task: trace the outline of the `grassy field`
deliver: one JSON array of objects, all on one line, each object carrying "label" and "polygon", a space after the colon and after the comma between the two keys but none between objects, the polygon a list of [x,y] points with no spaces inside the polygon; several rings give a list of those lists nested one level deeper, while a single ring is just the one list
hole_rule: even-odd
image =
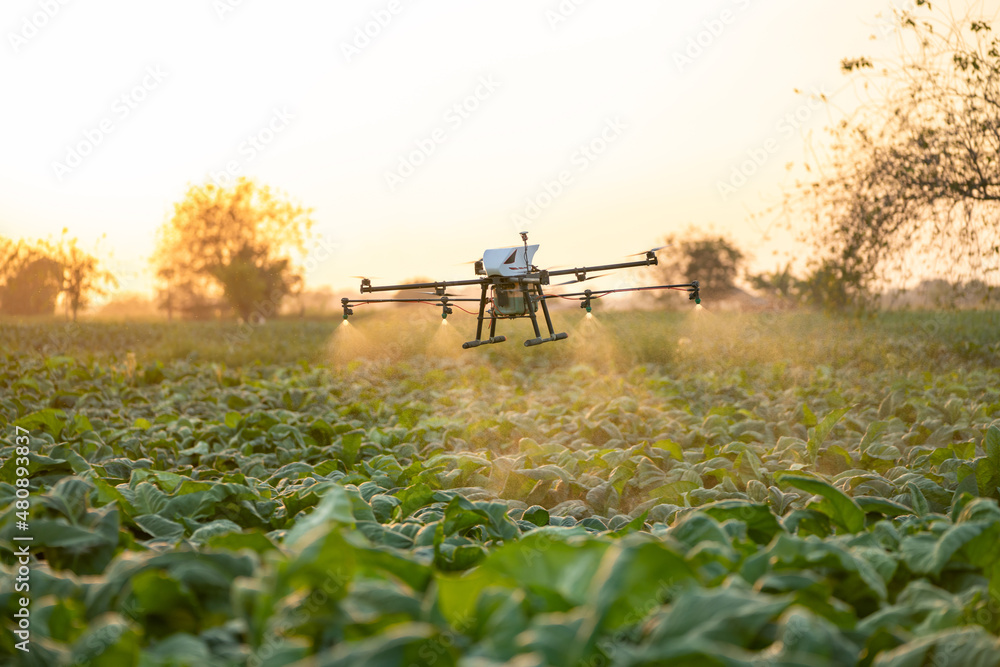
[{"label": "grassy field", "polygon": [[835,318],[817,314],[609,313],[593,318],[557,313],[570,340],[524,349],[525,327],[506,326],[507,343],[468,351],[459,348],[475,329],[472,319],[360,313],[349,322],[300,320],[241,327],[232,323],[0,323],[0,587],[0,662],[28,665],[459,665],[467,667],[558,665],[1000,665],[1000,312],[890,313],[864,318]]}]

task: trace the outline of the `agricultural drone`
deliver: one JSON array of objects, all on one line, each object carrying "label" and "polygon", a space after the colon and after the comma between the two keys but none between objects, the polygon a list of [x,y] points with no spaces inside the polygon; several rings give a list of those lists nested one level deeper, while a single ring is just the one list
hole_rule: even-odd
[{"label": "agricultural drone", "polygon": [[[453,312],[452,305],[461,302],[479,302],[476,339],[463,343],[462,348],[467,349],[506,341],[506,336],[496,336],[496,323],[500,319],[530,318],[536,336],[523,342],[528,347],[568,338],[568,333],[555,333],[547,304],[547,299],[558,298],[581,301],[580,307],[591,313],[593,301],[613,293],[669,289],[687,292],[690,300],[700,305],[699,281],[681,284],[599,290],[554,294],[545,294],[541,287],[550,285],[550,279],[559,276],[574,276],[569,280],[554,285],[569,285],[600,277],[607,271],[657,265],[656,248],[637,254],[645,257],[640,260],[570,269],[540,270],[531,263],[539,245],[528,245],[526,232],[521,232],[522,246],[486,250],[481,259],[474,262],[477,279],[394,285],[374,286],[369,278],[361,278],[361,293],[413,290],[433,290],[434,300],[418,298],[341,299],[345,322],[354,313],[352,306],[376,303],[421,303],[440,307],[443,320]],[[447,293],[448,288],[478,285],[481,290],[480,298],[457,298]],[[548,333],[547,337],[542,336],[537,315],[540,306]],[[489,337],[483,338],[484,322],[489,319]]]}]

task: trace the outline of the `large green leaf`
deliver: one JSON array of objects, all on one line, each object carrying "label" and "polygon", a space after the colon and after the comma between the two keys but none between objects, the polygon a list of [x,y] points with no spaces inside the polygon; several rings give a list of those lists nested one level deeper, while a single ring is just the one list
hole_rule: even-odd
[{"label": "large green leaf", "polygon": [[14,422],[14,426],[18,426],[29,431],[40,430],[54,437],[58,437],[66,424],[66,415],[64,411],[57,409],[43,409],[24,416]]},{"label": "large green leaf", "polygon": [[624,625],[634,625],[642,621],[644,616],[661,602],[675,596],[684,585],[698,581],[696,573],[683,557],[657,542],[648,542],[641,544],[609,549],[605,554],[600,568],[595,574],[592,584],[591,602],[588,606],[594,610],[596,623],[586,631],[593,632],[599,628],[612,630]]},{"label": "large green leaf", "polygon": [[635,661],[626,664],[676,664],[687,665],[708,664],[735,665],[751,657],[739,649],[761,641],[766,629],[791,603],[791,599],[772,597],[730,587],[710,590],[694,588],[681,592],[675,603],[669,606],[655,621],[648,641],[634,652]]},{"label": "large green leaf", "polygon": [[854,500],[838,489],[826,482],[815,478],[786,473],[775,475],[778,482],[783,486],[791,486],[822,497],[825,502],[812,503],[811,507],[829,516],[833,522],[846,531],[852,533],[857,533],[864,529],[865,513]]},{"label": "large green leaf", "polygon": [[315,657],[311,662],[317,667],[396,667],[403,665],[432,664],[438,667],[452,667],[456,665],[457,651],[452,637],[442,636],[431,624],[411,623],[393,627],[378,636],[355,642],[345,642]]},{"label": "large green leaf", "polygon": [[301,538],[313,530],[328,523],[336,523],[353,526],[354,520],[350,498],[344,488],[339,486],[333,486],[327,490],[320,502],[313,511],[304,517],[298,519],[295,524],[285,537],[285,543],[292,546]]},{"label": "large green leaf", "polygon": [[952,525],[939,537],[925,533],[910,536],[904,539],[901,545],[901,553],[908,567],[915,573],[940,575],[942,571],[952,560],[955,554],[961,549],[981,536],[986,535],[993,561],[1000,559],[1000,555],[995,550],[995,539],[1000,537],[1000,526],[997,522],[977,521],[969,521]]},{"label": "large green leaf", "polygon": [[548,527],[533,531],[520,540],[505,545],[490,554],[481,565],[460,576],[443,576],[438,578],[439,603],[443,614],[451,623],[466,622],[473,616],[479,595],[487,586],[498,586],[509,589],[522,588],[538,596],[548,610],[558,611],[587,602],[591,582],[610,543],[591,540],[570,543],[567,538],[580,533]]},{"label": "large green leaf", "polygon": [[807,444],[807,449],[810,455],[814,460],[817,453],[829,434],[846,413],[850,411],[852,407],[844,407],[833,411],[823,418],[823,420],[817,424]]},{"label": "large green leaf", "polygon": [[154,514],[137,516],[132,520],[144,531],[155,538],[166,539],[170,540],[177,539],[183,536],[185,532],[184,527],[180,524],[165,518],[159,515]]},{"label": "large green leaf", "polygon": [[742,522],[746,525],[748,536],[759,544],[768,544],[775,535],[783,530],[777,519],[766,504],[756,504],[741,500],[723,500],[699,507],[699,511],[704,512],[721,522],[732,519]]},{"label": "large green leaf", "polygon": [[872,664],[876,667],[918,667],[922,665],[960,665],[964,667],[997,667],[1000,663],[1000,640],[986,632],[982,627],[974,626],[966,628],[955,628],[942,631],[929,636],[916,638],[900,647],[878,656]]}]

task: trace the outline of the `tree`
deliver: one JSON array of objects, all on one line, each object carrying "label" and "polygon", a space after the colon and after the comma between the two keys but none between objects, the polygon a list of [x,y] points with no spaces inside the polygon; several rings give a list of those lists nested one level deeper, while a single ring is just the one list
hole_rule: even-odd
[{"label": "tree", "polygon": [[301,286],[302,278],[291,271],[289,259],[270,259],[262,254],[261,249],[248,246],[244,246],[233,256],[228,264],[213,267],[211,273],[223,287],[225,298],[244,321],[249,321],[255,310],[259,317],[267,317],[276,313],[285,295],[295,292]]},{"label": "tree", "polygon": [[683,237],[672,234],[664,238],[664,249],[659,254],[659,264],[654,270],[654,278],[658,283],[675,283],[679,281],[698,280],[701,291],[706,295],[712,295],[716,298],[734,290],[745,260],[745,255],[729,240],[721,235],[706,234],[690,227]]},{"label": "tree", "polygon": [[58,296],[62,288],[62,266],[52,256],[51,245],[41,242],[32,243],[23,239],[16,241],[4,239],[0,243],[0,250],[2,261],[0,268],[0,310],[7,315],[50,315],[54,313]]},{"label": "tree", "polygon": [[92,296],[108,294],[108,286],[117,286],[117,280],[111,272],[102,268],[99,259],[81,249],[76,238],[71,239],[67,237],[68,230],[64,228],[62,240],[54,249],[55,260],[60,264],[62,271],[62,283],[61,290],[66,300],[67,309],[71,312],[73,321],[77,320],[78,311],[89,305]]},{"label": "tree", "polygon": [[76,238],[68,239],[68,230],[64,228],[62,236],[57,244],[47,240],[30,241],[23,239],[16,241],[0,240],[0,257],[3,261],[0,277],[0,306],[4,313],[19,315],[50,315],[54,313],[59,295],[63,295],[67,307],[75,322],[79,310],[87,305],[93,295],[107,293],[105,286],[117,284],[112,274],[102,268],[100,260],[80,248]]},{"label": "tree", "polygon": [[800,184],[789,200],[792,210],[802,206],[813,221],[821,257],[817,268],[834,269],[857,281],[861,292],[868,292],[880,282],[909,275],[915,263],[923,269],[935,263],[953,276],[962,273],[982,276],[1000,269],[1000,45],[986,22],[972,17],[946,18],[932,12],[927,0],[917,0],[914,12],[898,12],[898,59],[878,66],[867,56],[843,60],[842,67],[868,96],[857,111],[829,130],[833,138],[829,152],[810,168],[818,177]]},{"label": "tree", "polygon": [[86,307],[93,295],[107,293],[105,286],[117,284],[113,275],[101,267],[101,261],[79,247],[77,239],[67,237],[68,230],[64,228],[59,243],[21,239],[16,242],[4,239],[0,243],[0,257],[3,261],[0,277],[0,308],[9,315],[50,315],[54,313],[59,295],[63,295],[74,322],[80,309]]},{"label": "tree", "polygon": [[799,300],[804,305],[836,311],[852,310],[856,312],[863,311],[868,304],[869,295],[861,288],[863,281],[861,276],[845,263],[827,259],[814,266],[806,277],[797,283],[796,289]]},{"label": "tree", "polygon": [[748,282],[753,289],[782,301],[791,303],[798,299],[799,288],[802,281],[795,276],[789,263],[783,268],[770,273],[766,272],[747,276]]},{"label": "tree", "polygon": [[182,201],[175,205],[173,217],[160,229],[154,262],[161,285],[159,301],[171,316],[175,310],[192,317],[205,316],[225,304],[246,322],[253,316],[267,317],[277,311],[283,298],[301,287],[302,277],[292,264],[292,252],[303,252],[312,223],[311,211],[292,204],[265,186],[259,186],[253,181],[241,178],[232,188],[221,188],[211,183],[191,187]]},{"label": "tree", "polygon": [[818,262],[814,262],[803,279],[793,273],[790,262],[782,269],[770,273],[766,272],[746,277],[750,286],[756,290],[789,305],[805,306],[832,311],[840,311],[867,306],[867,296],[859,287],[862,282],[861,277],[852,273],[843,263],[828,259]]}]

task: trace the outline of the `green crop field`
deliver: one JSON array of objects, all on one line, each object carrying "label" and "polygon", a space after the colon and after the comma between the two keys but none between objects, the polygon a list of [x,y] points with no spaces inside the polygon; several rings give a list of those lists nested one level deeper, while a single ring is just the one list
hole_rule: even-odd
[{"label": "green crop field", "polygon": [[463,352],[470,318],[406,323],[390,314],[360,314],[347,325],[329,321],[279,321],[241,328],[231,323],[10,322],[0,325],[0,663],[17,665],[190,666],[358,666],[851,665],[964,667],[1000,665],[1000,312],[889,313],[859,320],[800,313],[728,315],[702,311],[689,314],[609,313],[587,320],[557,314],[571,339],[526,350],[512,326],[503,345]]}]

